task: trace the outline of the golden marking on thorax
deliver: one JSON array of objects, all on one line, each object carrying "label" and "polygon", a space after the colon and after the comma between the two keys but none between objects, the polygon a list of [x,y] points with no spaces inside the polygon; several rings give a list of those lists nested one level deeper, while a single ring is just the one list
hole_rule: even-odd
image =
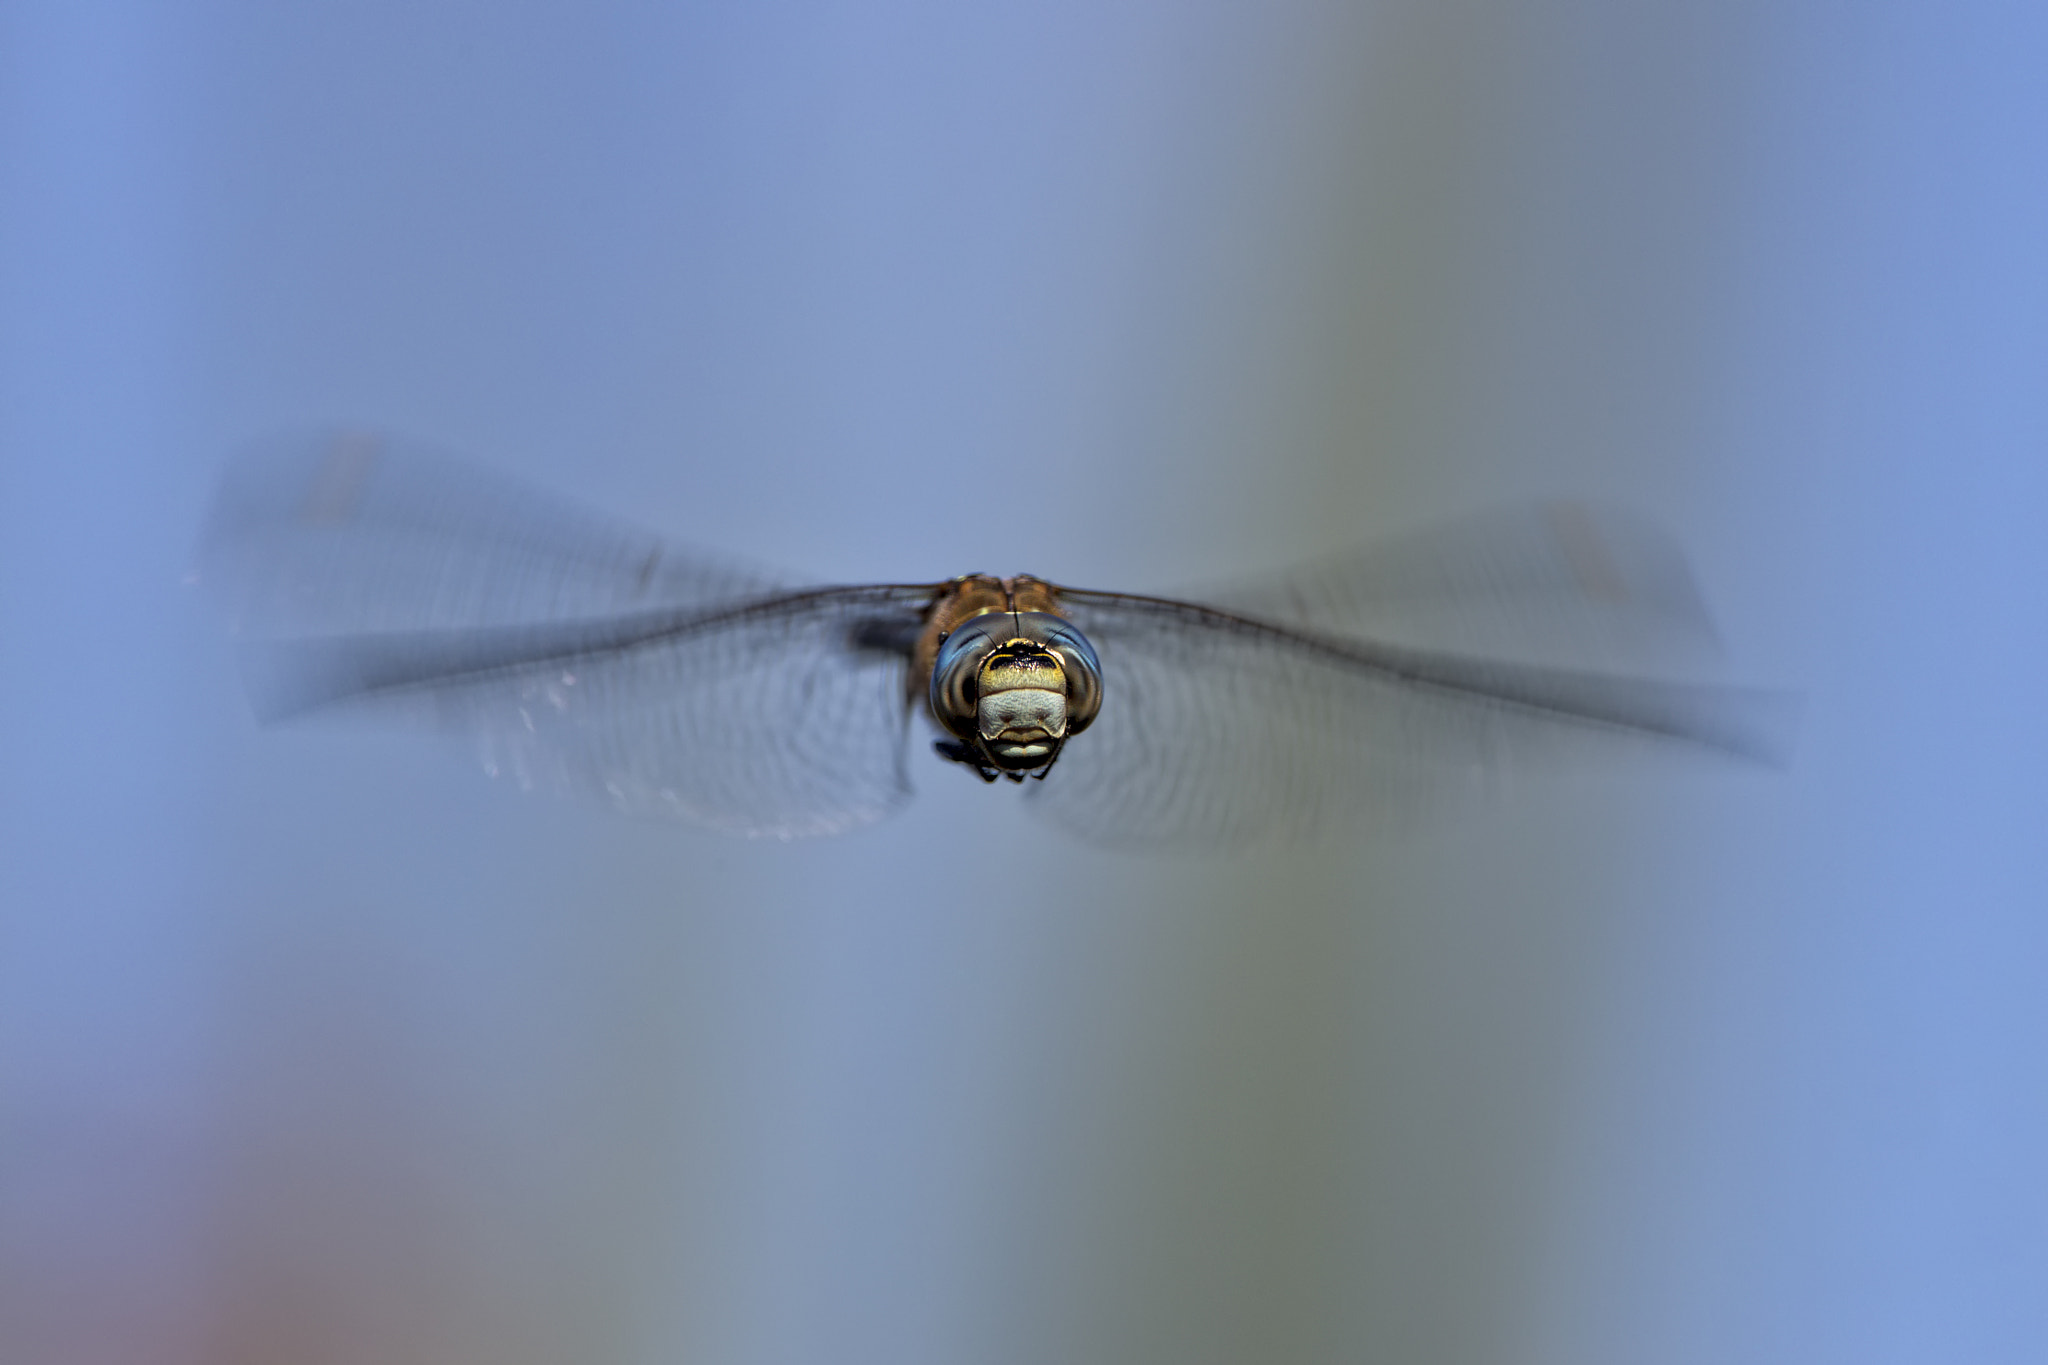
[{"label": "golden marking on thorax", "polygon": [[1061,615],[1056,588],[1027,574],[1005,579],[985,574],[969,574],[954,579],[933,602],[913,652],[912,665],[905,675],[908,703],[914,706],[927,697],[932,673],[943,640],[972,618],[1000,612],[1039,612]]}]

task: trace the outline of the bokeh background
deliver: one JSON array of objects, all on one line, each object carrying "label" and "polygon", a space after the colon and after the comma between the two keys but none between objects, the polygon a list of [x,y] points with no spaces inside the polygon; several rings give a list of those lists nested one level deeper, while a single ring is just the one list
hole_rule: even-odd
[{"label": "bokeh background", "polygon": [[[1304,1361],[1628,1362],[2024,1360],[2048,1344],[2048,724],[2043,718],[2048,222],[2042,13],[1988,2],[1169,4],[156,3],[10,0],[0,15],[0,1215],[0,1358],[25,1365]],[[1456,511],[1563,493],[1638,507],[1686,541],[1727,638],[1729,676],[1802,690],[1807,722],[1792,767],[1518,779],[1395,833],[1224,860],[1115,857],[1065,843],[934,761],[908,815],[829,843],[756,845],[517,795],[417,735],[254,727],[208,604],[181,585],[214,473],[249,438],[339,418],[405,432],[676,535],[823,580],[925,579],[978,568],[1143,590],[1267,569]]]}]

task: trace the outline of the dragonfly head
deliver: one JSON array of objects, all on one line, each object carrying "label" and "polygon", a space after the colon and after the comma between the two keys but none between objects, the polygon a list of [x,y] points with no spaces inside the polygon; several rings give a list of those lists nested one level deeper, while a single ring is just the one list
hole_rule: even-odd
[{"label": "dragonfly head", "polygon": [[1087,727],[1100,707],[1100,667],[1090,644],[1065,619],[1049,613],[997,612],[971,618],[948,637],[938,652],[930,682],[930,707],[941,724],[965,743],[966,751],[996,771],[1018,777],[1051,765],[1067,738]]}]

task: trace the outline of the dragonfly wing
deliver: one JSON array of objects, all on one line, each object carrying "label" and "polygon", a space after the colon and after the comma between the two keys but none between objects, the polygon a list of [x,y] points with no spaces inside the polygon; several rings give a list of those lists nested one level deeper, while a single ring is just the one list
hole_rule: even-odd
[{"label": "dragonfly wing", "polygon": [[462,632],[421,632],[265,642],[246,646],[246,671],[260,712],[272,718],[336,710],[413,722],[471,738],[487,771],[525,786],[590,795],[624,810],[679,817],[734,833],[790,838],[835,833],[888,815],[912,794],[905,770],[904,656],[866,642],[895,635],[923,615],[930,589],[833,588],[777,598],[706,616],[669,614]]},{"label": "dragonfly wing", "polygon": [[1630,670],[1691,667],[1715,652],[1715,631],[1690,569],[1674,542],[1649,521],[1623,511],[1577,503],[1550,503],[1497,509],[1391,538],[1275,577],[1189,595],[1193,600],[1318,634],[1396,641],[1418,648]]},{"label": "dragonfly wing", "polygon": [[735,832],[789,837],[833,832],[884,816],[907,798],[903,640],[914,635],[935,588],[888,587],[779,591],[769,576],[720,564],[647,533],[431,452],[376,437],[327,435],[277,442],[234,463],[224,479],[199,554],[198,577],[236,616],[252,700],[267,719],[327,711],[372,714],[455,732],[475,741],[487,770],[529,786],[591,794],[625,809],[682,817]]},{"label": "dragonfly wing", "polygon": [[1481,770],[1621,745],[1676,744],[1768,760],[1781,752],[1791,720],[1790,700],[1776,694],[1648,681],[1399,648],[1308,633],[1191,604],[1090,592],[1062,592],[1063,607],[1096,647],[1103,669],[1103,708],[1091,728],[1068,743],[1052,773],[1030,793],[1037,810],[1085,838],[1122,844],[1243,843],[1274,833],[1303,834],[1337,820],[1409,804],[1448,770]]},{"label": "dragonfly wing", "polygon": [[254,636],[457,629],[618,615],[661,608],[704,611],[766,595],[782,585],[774,577],[677,548],[654,534],[425,448],[378,434],[326,432],[272,440],[232,462],[221,481],[203,536],[194,577],[230,611],[240,632]]}]

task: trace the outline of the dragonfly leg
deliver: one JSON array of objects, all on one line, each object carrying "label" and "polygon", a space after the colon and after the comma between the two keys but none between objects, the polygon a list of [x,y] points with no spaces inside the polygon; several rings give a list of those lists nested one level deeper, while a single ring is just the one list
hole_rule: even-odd
[{"label": "dragonfly leg", "polygon": [[941,757],[973,769],[986,783],[993,783],[1001,774],[980,760],[972,749],[963,743],[950,740],[934,741],[934,749]]}]

